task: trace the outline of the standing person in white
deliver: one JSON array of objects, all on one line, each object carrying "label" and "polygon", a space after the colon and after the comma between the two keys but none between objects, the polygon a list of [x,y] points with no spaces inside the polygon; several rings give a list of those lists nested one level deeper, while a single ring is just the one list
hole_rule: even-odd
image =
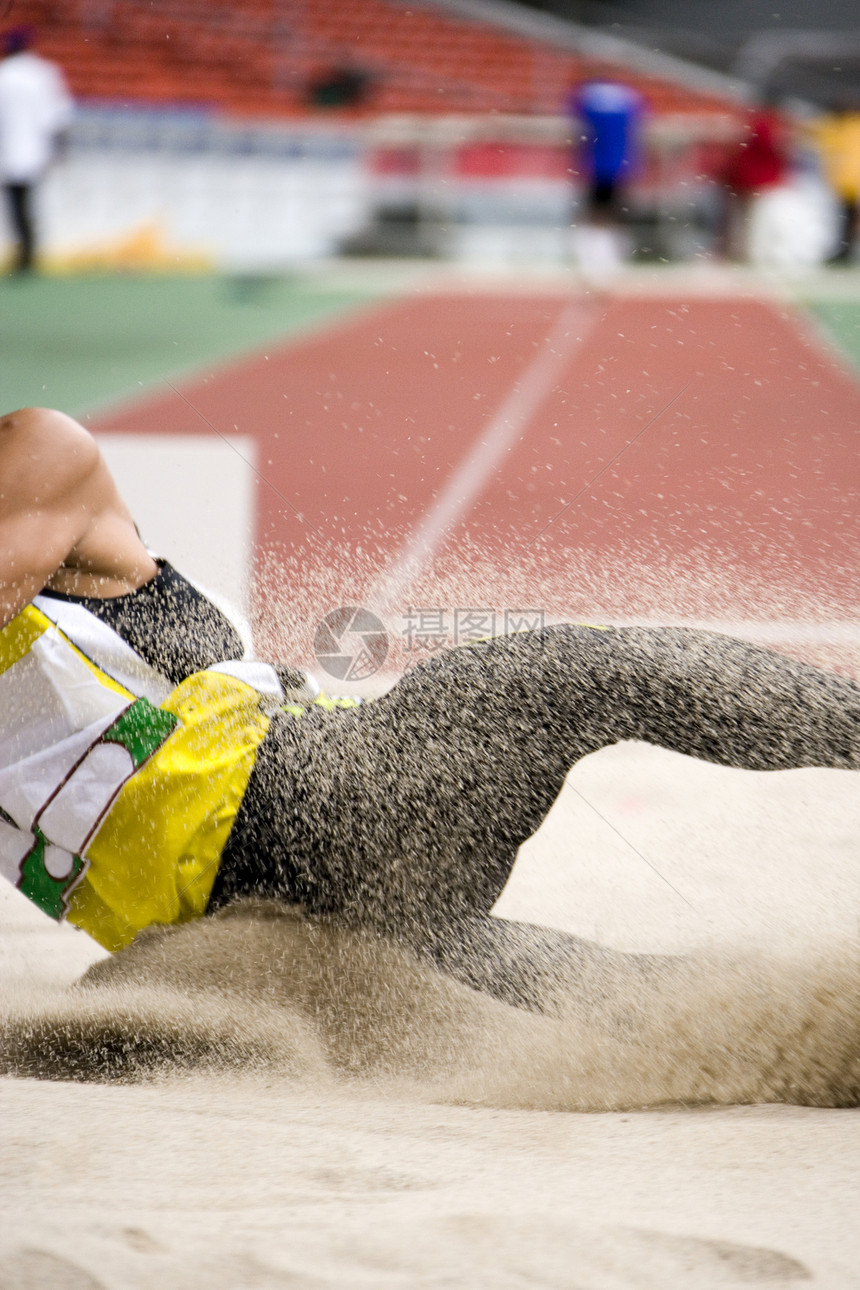
[{"label": "standing person in white", "polygon": [[15,28],[4,35],[0,68],[0,179],[5,191],[16,248],[13,270],[20,273],[30,272],[34,266],[36,239],[32,203],[34,189],[61,146],[72,115],[73,103],[58,66],[32,52],[32,32],[25,28]]}]

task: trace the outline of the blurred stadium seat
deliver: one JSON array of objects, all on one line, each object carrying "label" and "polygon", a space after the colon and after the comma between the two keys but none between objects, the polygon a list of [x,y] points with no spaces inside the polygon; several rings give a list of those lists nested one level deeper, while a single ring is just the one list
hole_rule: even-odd
[{"label": "blurred stadium seat", "polygon": [[[292,4],[269,0],[239,0],[233,7],[207,0],[18,0],[14,20],[36,25],[42,52],[64,65],[72,90],[79,99],[209,106],[229,112],[273,118],[309,112],[307,88],[316,72],[346,63],[367,74],[369,91],[359,104],[340,107],[341,112],[555,114],[571,81],[584,76],[618,75],[620,69],[537,40],[424,3],[405,4],[394,0],[313,0]],[[656,112],[725,112],[726,102],[715,96],[624,69]]]}]

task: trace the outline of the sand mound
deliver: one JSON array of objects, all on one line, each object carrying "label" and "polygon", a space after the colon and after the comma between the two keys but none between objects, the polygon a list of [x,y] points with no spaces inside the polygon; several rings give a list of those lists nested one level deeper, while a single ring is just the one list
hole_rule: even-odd
[{"label": "sand mound", "polygon": [[152,929],[119,955],[93,965],[75,988],[39,1001],[17,998],[1,1025],[1,1073],[57,1079],[134,1081],[194,1067],[261,1072],[299,1081],[369,1080],[395,1083],[420,1098],[532,1109],[603,1110],[671,1104],[790,1102],[821,1107],[860,1104],[860,951],[842,946],[814,959],[809,952],[729,956],[725,951],[666,959],[657,971],[642,972],[627,955],[608,955],[601,971],[561,984],[552,1015],[522,1012],[458,984],[388,943],[279,905],[243,902],[216,917],[175,929]]}]

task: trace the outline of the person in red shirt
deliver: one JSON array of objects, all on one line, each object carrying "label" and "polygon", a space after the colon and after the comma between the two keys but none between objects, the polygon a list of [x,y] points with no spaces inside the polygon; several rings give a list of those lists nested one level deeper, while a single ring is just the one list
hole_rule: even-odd
[{"label": "person in red shirt", "polygon": [[723,239],[723,251],[729,259],[743,260],[747,258],[749,227],[754,206],[760,196],[785,182],[790,170],[790,154],[784,121],[773,107],[765,106],[751,113],[746,132],[729,157],[722,179],[728,194]]}]

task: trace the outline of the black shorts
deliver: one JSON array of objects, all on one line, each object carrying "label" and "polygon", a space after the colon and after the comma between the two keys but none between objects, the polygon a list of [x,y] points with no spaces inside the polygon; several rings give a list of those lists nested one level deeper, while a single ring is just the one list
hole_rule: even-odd
[{"label": "black shorts", "polygon": [[590,211],[594,213],[607,214],[616,213],[620,194],[621,185],[617,177],[612,178],[595,178],[591,183],[588,195],[588,206]]}]

